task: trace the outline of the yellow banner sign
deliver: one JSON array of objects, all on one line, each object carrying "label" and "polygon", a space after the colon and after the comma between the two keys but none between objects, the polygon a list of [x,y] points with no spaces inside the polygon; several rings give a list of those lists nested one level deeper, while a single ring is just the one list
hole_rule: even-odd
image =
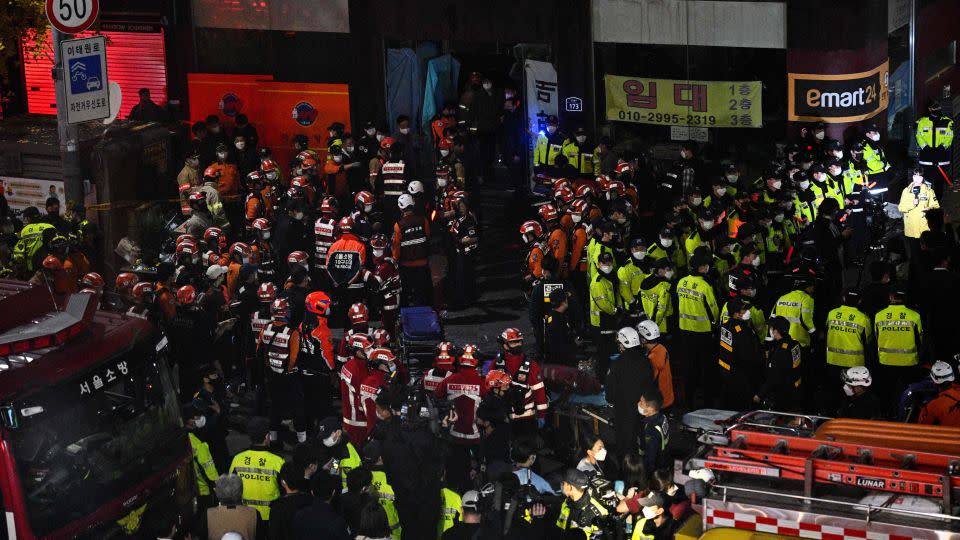
[{"label": "yellow banner sign", "polygon": [[761,81],[701,81],[656,79],[605,75],[606,101],[606,116],[607,120],[663,125],[727,128],[762,128]]}]

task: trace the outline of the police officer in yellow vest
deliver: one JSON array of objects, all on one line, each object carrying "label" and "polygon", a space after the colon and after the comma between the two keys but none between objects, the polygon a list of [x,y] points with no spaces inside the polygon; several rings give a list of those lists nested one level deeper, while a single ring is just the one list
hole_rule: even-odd
[{"label": "police officer in yellow vest", "polygon": [[284,459],[268,450],[268,442],[270,423],[268,419],[263,417],[252,417],[247,424],[247,433],[251,440],[251,448],[236,455],[231,462],[229,473],[239,475],[243,482],[243,492],[241,503],[257,510],[262,520],[268,521],[270,517],[270,504],[280,496],[280,489],[278,477],[280,470],[284,463]]},{"label": "police officer in yellow vest", "polygon": [[672,515],[667,509],[666,498],[662,492],[652,491],[645,497],[641,498],[636,502],[642,507],[641,516],[634,525],[631,540],[652,540],[656,538],[672,538],[675,525]]},{"label": "police officer in yellow vest", "polygon": [[671,322],[674,312],[673,291],[675,270],[670,258],[662,258],[653,262],[650,275],[645,278],[641,283],[639,295],[643,311],[649,319],[655,322],[660,330],[661,334],[667,334],[672,331]]},{"label": "police officer in yellow vest", "polygon": [[608,252],[602,252],[598,259],[598,267],[596,276],[589,286],[590,312],[590,323],[597,349],[597,374],[605,377],[607,364],[609,357],[614,351],[614,334],[619,326],[623,305],[620,297],[619,288],[617,284],[615,261],[613,255]]},{"label": "police officer in yellow vest", "polygon": [[39,222],[41,212],[35,207],[28,207],[23,214],[23,219],[29,223],[20,231],[19,238],[13,249],[12,260],[14,267],[20,272],[30,274],[36,269],[39,262],[46,254],[45,244],[56,234],[56,228],[51,224]]},{"label": "police officer in yellow vest", "polygon": [[697,391],[701,386],[706,393],[710,390],[705,384],[705,377],[715,360],[713,356],[714,349],[713,332],[719,321],[719,311],[713,286],[705,278],[710,272],[712,258],[708,254],[698,253],[691,259],[691,274],[681,279],[676,287],[678,302],[677,307],[682,357],[687,373],[686,396],[689,402],[697,403]]},{"label": "police officer in yellow vest", "polygon": [[362,462],[359,452],[343,435],[341,417],[328,417],[321,421],[318,428],[317,437],[322,443],[334,461],[333,465],[341,477],[342,491],[347,492],[347,476],[349,472],[361,466]]},{"label": "police officer in yellow vest", "polygon": [[871,182],[876,182],[883,187],[887,186],[887,172],[891,167],[885,156],[884,146],[880,141],[880,134],[879,129],[876,124],[871,123],[867,125],[864,131],[864,135],[866,139],[863,149],[863,158],[866,168],[865,173]]},{"label": "police officer in yellow vest", "polygon": [[187,430],[192,453],[194,472],[197,484],[199,498],[198,503],[201,508],[207,508],[213,505],[212,488],[219,477],[208,444],[200,439],[195,433],[206,425],[206,416],[191,404],[183,408],[183,416],[184,426]]},{"label": "police officer in yellow vest", "polygon": [[463,517],[463,503],[460,495],[446,487],[441,488],[442,512],[440,521],[438,525],[438,539],[442,536],[445,531],[453,527],[458,521],[462,521]]},{"label": "police officer in yellow vest", "polygon": [[794,290],[780,297],[777,301],[771,313],[771,317],[778,316],[785,318],[790,324],[789,331],[790,336],[805,348],[809,348],[812,341],[811,337],[816,331],[813,319],[814,315],[814,303],[813,294],[816,287],[812,276],[803,274],[794,277]]},{"label": "police officer in yellow vest", "polygon": [[925,176],[933,180],[934,188],[938,196],[942,196],[943,186],[943,176],[939,173],[941,169],[949,175],[952,152],[952,144],[954,135],[952,118],[942,114],[940,101],[932,100],[928,106],[928,114],[916,121],[916,140],[919,148],[918,157],[918,164],[925,168]]},{"label": "police officer in yellow vest", "polygon": [[547,119],[546,130],[539,132],[536,141],[534,151],[534,170],[536,174],[541,174],[552,175],[554,171],[554,167],[557,156],[562,154],[563,147],[566,136],[559,131],[559,121],[556,116],[550,115]]},{"label": "police officer in yellow vest", "polygon": [[563,142],[562,153],[567,159],[569,164],[577,170],[580,175],[585,176],[592,177],[594,170],[594,163],[592,151],[593,145],[588,142],[586,131],[582,126],[576,129],[572,138],[568,138]]},{"label": "police officer in yellow vest", "polygon": [[621,298],[625,307],[633,316],[643,312],[640,295],[641,283],[649,275],[644,262],[646,257],[647,243],[641,238],[633,238],[630,245],[630,259],[617,270]]},{"label": "police officer in yellow vest", "polygon": [[897,283],[891,288],[889,296],[890,303],[888,307],[878,312],[874,319],[874,329],[876,334],[880,381],[888,393],[884,394],[899,397],[906,385],[920,378],[919,368],[920,354],[923,343],[923,329],[920,314],[904,305],[907,292],[905,283]]},{"label": "police officer in yellow vest", "polygon": [[873,325],[869,317],[858,308],[860,303],[860,293],[853,288],[844,293],[843,305],[830,311],[826,321],[826,338],[827,342],[826,357],[827,364],[834,367],[833,371],[839,377],[840,372],[849,367],[865,365],[868,346],[873,338]]},{"label": "police officer in yellow vest", "polygon": [[379,503],[386,513],[390,529],[390,535],[393,540],[401,540],[402,530],[396,506],[394,489],[390,484],[383,468],[382,445],[379,440],[373,439],[364,446],[364,463],[371,473],[371,487],[376,491]]},{"label": "police officer in yellow vest", "polygon": [[561,486],[562,493],[566,497],[562,505],[555,525],[561,530],[576,529],[583,530],[587,538],[600,530],[599,521],[610,513],[609,509],[590,494],[588,476],[583,472],[576,469],[566,469]]}]

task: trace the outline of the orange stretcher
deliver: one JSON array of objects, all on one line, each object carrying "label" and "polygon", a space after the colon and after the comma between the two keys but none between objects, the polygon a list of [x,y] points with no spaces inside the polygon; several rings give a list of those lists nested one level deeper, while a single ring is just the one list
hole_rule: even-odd
[{"label": "orange stretcher", "polygon": [[960,428],[865,420],[843,419],[832,419],[819,426],[812,437],[819,440],[852,443],[950,455],[960,455]]}]

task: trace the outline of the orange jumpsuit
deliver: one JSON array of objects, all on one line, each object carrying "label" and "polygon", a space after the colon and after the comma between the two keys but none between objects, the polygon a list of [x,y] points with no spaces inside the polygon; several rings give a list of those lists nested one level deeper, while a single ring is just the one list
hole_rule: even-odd
[{"label": "orange jumpsuit", "polygon": [[960,385],[956,384],[952,384],[947,390],[943,391],[934,399],[925,405],[921,411],[918,420],[919,424],[938,425],[956,427],[960,427]]}]

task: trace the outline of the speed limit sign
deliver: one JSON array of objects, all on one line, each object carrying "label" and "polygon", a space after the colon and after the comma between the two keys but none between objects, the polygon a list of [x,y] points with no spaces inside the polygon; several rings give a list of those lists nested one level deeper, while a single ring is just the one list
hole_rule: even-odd
[{"label": "speed limit sign", "polygon": [[63,33],[74,34],[82,32],[90,27],[96,20],[99,10],[99,0],[46,0],[46,14],[52,26]]}]

